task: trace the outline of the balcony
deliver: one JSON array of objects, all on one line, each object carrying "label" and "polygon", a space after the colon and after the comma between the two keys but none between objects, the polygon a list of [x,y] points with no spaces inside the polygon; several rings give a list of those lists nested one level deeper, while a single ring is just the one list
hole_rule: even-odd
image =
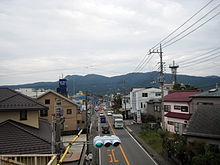
[{"label": "balcony", "polygon": [[41,165],[39,164],[46,165],[56,165],[57,163],[57,155],[55,154],[25,154],[23,155],[0,155],[0,164],[15,165]]}]

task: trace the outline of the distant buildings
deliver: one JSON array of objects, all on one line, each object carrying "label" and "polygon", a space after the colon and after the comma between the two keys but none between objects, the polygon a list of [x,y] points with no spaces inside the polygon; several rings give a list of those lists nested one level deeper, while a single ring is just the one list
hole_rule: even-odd
[{"label": "distant buildings", "polygon": [[20,89],[15,89],[15,91],[19,92],[32,98],[36,98],[46,92],[48,91],[44,89],[40,89],[28,88],[18,88]]}]

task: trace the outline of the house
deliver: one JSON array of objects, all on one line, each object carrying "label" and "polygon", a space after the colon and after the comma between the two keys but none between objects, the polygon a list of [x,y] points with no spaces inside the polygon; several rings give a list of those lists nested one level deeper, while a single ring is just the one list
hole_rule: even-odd
[{"label": "house", "polygon": [[193,109],[197,109],[197,106],[202,105],[220,105],[220,88],[214,88],[216,89],[212,89],[208,91],[206,91],[192,95],[193,96],[189,96],[192,98],[192,103]]},{"label": "house", "polygon": [[41,116],[39,117],[46,119],[52,124],[52,116],[55,114],[56,110],[56,104],[57,100],[61,100],[61,106],[63,110],[63,115],[65,118],[64,126],[63,130],[63,134],[71,134],[77,131],[79,127],[83,129],[86,128],[86,111],[80,111],[78,105],[71,100],[64,96],[54,91],[50,90],[48,91],[37,98],[37,100],[47,106],[49,110],[47,111],[41,110],[39,115]]},{"label": "house", "polygon": [[189,143],[193,143],[194,141],[198,141],[204,143],[214,145],[218,145],[219,149],[220,147],[220,106],[219,104],[217,105],[198,105],[197,108],[193,114],[186,129],[183,133],[187,138],[187,142]]},{"label": "house", "polygon": [[49,109],[39,102],[27,96],[8,88],[4,87],[0,87],[0,154],[47,154],[51,153],[51,145],[52,129],[48,121],[43,119],[39,118],[39,110],[47,111]]},{"label": "house", "polygon": [[147,113],[153,116],[157,119],[161,120],[161,99],[152,99],[148,101],[148,106]]},{"label": "house", "polygon": [[[148,103],[150,103],[155,99],[161,99],[161,89],[157,88],[149,87],[145,88],[133,88],[130,93],[131,111],[132,114],[136,114],[137,113],[137,109],[141,110],[141,113],[148,113]],[[164,94],[165,96],[167,93],[167,91],[165,91]]]},{"label": "house", "polygon": [[182,134],[182,132],[184,128],[188,124],[190,117],[193,112],[192,105],[192,98],[190,98],[190,96],[202,92],[201,90],[183,90],[179,91],[175,91],[170,93],[164,97],[164,119],[165,129],[170,132],[175,133]]},{"label": "house", "polygon": [[130,115],[130,95],[126,95],[122,97],[122,110],[125,114],[125,115],[127,119]]}]

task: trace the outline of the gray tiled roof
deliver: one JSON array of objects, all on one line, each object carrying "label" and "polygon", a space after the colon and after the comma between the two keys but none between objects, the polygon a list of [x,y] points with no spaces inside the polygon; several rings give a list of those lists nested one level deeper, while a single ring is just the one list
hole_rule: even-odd
[{"label": "gray tiled roof", "polygon": [[51,153],[51,127],[48,121],[40,119],[39,121],[39,125],[40,125],[39,129],[22,124],[12,120],[8,120],[1,123],[0,124],[0,154],[46,154]]},{"label": "gray tiled roof", "polygon": [[220,106],[218,105],[209,106],[205,105],[207,106],[198,106],[198,108],[193,114],[189,122],[189,124],[184,133],[185,135],[194,136],[211,138],[215,138],[220,139]]},{"label": "gray tiled roof", "polygon": [[220,88],[215,89],[217,90],[213,89],[213,92],[212,90],[210,91],[211,90],[202,92],[201,93],[195,94],[189,97],[220,97]]},{"label": "gray tiled roof", "polygon": [[38,110],[47,109],[49,108],[45,106],[41,103],[36,100],[29,97],[13,90],[5,87],[0,87],[0,111],[17,110],[21,109],[32,110]]}]

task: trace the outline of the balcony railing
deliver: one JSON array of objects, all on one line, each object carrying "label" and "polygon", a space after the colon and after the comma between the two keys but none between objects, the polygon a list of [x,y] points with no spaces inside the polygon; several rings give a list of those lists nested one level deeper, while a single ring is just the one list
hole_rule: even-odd
[{"label": "balcony railing", "polygon": [[0,155],[0,165],[2,164],[13,165],[56,165],[57,163],[57,155],[55,154],[25,154],[23,155]]}]

